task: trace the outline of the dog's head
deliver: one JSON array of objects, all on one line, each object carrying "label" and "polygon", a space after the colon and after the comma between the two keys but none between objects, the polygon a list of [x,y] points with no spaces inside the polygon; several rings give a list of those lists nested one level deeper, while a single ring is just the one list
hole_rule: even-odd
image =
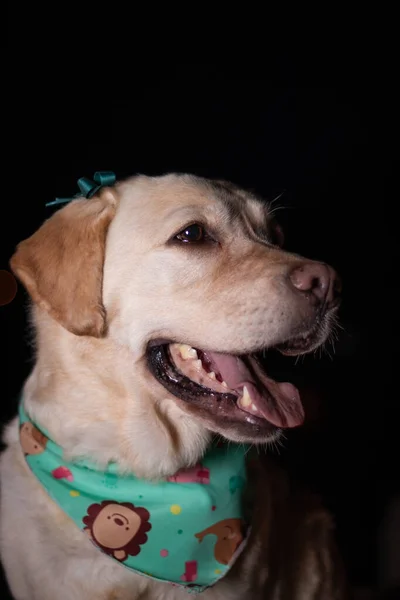
[{"label": "dog's head", "polygon": [[[62,394],[80,398],[76,405],[70,398],[63,428],[61,408],[57,418],[58,426],[47,422],[65,445],[72,441],[87,453],[97,454],[94,442],[81,445],[77,423],[85,425],[87,434],[98,439],[85,421],[94,410],[93,422],[102,421],[102,431],[115,441],[107,457],[122,461],[129,469],[129,461],[144,464],[151,454],[159,467],[142,469],[146,473],[167,473],[183,463],[193,462],[209,440],[210,432],[216,432],[234,441],[265,442],[278,436],[282,428],[300,425],[304,415],[298,392],[292,384],[275,382],[261,367],[255,355],[263,349],[274,348],[291,355],[309,352],[325,342],[338,305],[339,279],[329,266],[283,251],[282,233],[266,203],[229,183],[206,180],[186,175],[170,175],[157,178],[135,177],[89,200],[75,200],[52,216],[32,237],[20,244],[10,264],[25,286],[35,303],[39,340],[38,364],[27,391],[34,397],[57,396],[57,406],[62,405]],[[51,410],[36,409],[39,413],[51,422]],[[146,450],[138,459],[137,436]]]}]

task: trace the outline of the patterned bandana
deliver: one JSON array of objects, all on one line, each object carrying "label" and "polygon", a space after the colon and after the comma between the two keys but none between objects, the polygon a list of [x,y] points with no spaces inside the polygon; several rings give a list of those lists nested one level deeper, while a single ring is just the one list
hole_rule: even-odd
[{"label": "patterned bandana", "polygon": [[32,422],[20,402],[20,442],[29,468],[51,497],[101,552],[135,572],[154,579],[185,587],[190,593],[199,593],[211,586],[226,575],[245,546],[249,532],[242,510],[243,496],[247,481],[245,459],[247,447],[222,443],[214,444],[198,465],[182,471],[164,481],[154,483],[129,475],[119,475],[117,464],[110,464],[103,472],[87,461],[68,462],[64,460],[62,448],[52,441],[44,430]]}]

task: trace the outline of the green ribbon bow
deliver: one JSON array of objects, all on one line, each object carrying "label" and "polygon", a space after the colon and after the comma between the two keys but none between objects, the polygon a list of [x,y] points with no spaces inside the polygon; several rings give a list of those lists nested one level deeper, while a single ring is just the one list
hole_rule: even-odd
[{"label": "green ribbon bow", "polygon": [[72,197],[66,198],[57,198],[53,201],[46,204],[45,207],[69,202],[76,198],[84,197],[89,199],[96,194],[99,190],[105,186],[112,186],[116,180],[116,176],[114,172],[110,171],[95,172],[92,180],[82,176],[77,182],[80,191]]}]

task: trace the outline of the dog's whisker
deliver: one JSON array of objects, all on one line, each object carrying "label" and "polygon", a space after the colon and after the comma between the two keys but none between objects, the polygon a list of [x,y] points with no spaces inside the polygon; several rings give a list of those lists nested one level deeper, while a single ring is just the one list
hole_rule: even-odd
[{"label": "dog's whisker", "polygon": [[325,348],[325,351],[330,360],[333,361],[333,358],[328,349],[329,348]]},{"label": "dog's whisker", "polygon": [[269,204],[272,204],[278,201],[286,192],[286,190],[284,190],[281,192],[271,200],[267,202],[269,202]]},{"label": "dog's whisker", "polygon": [[281,206],[280,205],[273,207],[274,208],[268,210],[269,217],[274,215],[278,212],[283,210],[287,210],[288,209],[284,206]]},{"label": "dog's whisker", "polygon": [[247,448],[246,447],[245,455],[247,455],[250,451],[253,448],[254,444],[249,444]]}]

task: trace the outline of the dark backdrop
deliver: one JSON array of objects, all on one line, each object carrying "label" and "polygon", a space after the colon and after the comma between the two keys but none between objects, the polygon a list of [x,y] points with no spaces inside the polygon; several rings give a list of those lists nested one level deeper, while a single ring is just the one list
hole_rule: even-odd
[{"label": "dark backdrop", "polygon": [[[277,458],[294,476],[321,493],[327,506],[334,512],[340,543],[352,581],[359,585],[375,585],[377,577],[377,529],[388,499],[400,488],[395,459],[397,424],[393,416],[396,399],[394,350],[398,322],[395,283],[394,145],[391,135],[395,121],[395,104],[387,90],[339,88],[270,88],[266,81],[225,79],[214,76],[203,78],[197,85],[176,80],[161,80],[157,84],[132,87],[126,99],[102,109],[93,104],[85,113],[68,102],[52,98],[48,103],[22,110],[10,106],[10,128],[5,195],[2,200],[0,269],[7,269],[9,257],[18,241],[30,235],[51,212],[43,206],[56,196],[69,196],[76,192],[76,178],[91,175],[97,170],[114,170],[119,178],[136,173],[158,174],[170,171],[186,171],[210,177],[224,177],[271,198],[284,191],[280,203],[287,208],[278,214],[286,232],[287,246],[307,256],[328,261],[338,269],[344,281],[344,300],[341,314],[343,330],[332,361],[326,354],[319,362],[311,359],[288,367],[307,389],[309,424],[301,431],[292,433]],[[33,363],[26,333],[26,297],[20,287],[14,301],[0,308],[0,332],[5,357],[1,363],[3,389],[1,397],[1,422],[7,420],[15,411],[18,392]]]}]

